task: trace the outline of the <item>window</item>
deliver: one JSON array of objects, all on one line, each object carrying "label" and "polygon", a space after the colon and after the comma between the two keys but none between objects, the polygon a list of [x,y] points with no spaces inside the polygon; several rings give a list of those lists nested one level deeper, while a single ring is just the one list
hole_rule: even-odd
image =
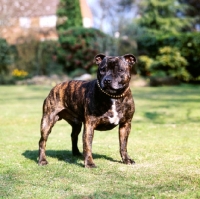
[{"label": "window", "polygon": [[40,17],[40,22],[39,20],[40,27],[55,27],[56,25],[57,17],[54,15],[50,15],[52,16],[46,16]]},{"label": "window", "polygon": [[29,28],[31,23],[31,22],[30,18],[26,17],[20,17],[19,20],[20,26],[23,28]]}]

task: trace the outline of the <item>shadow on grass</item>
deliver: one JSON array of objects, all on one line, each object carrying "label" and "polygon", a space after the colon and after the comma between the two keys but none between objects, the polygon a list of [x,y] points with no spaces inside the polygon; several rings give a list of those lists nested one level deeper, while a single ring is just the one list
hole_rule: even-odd
[{"label": "shadow on grass", "polygon": [[[48,161],[48,157],[55,158],[59,160],[59,161],[63,161],[68,163],[77,165],[83,167],[83,164],[79,163],[79,160],[84,160],[83,156],[73,156],[71,151],[67,150],[46,150],[47,161]],[[38,163],[38,150],[26,150],[22,155],[28,159],[29,159]],[[96,159],[105,159],[114,162],[123,163],[120,161],[112,159],[114,158],[109,157],[106,155],[104,155],[93,153],[93,158]]]}]

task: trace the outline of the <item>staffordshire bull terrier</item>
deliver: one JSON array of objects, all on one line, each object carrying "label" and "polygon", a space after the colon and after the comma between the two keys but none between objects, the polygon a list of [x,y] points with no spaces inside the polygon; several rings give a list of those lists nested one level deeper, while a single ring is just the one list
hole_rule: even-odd
[{"label": "staffordshire bull terrier", "polygon": [[135,109],[134,103],[129,85],[131,77],[131,69],[136,60],[136,58],[131,54],[127,54],[123,56],[106,56],[102,54],[97,54],[94,59],[98,66],[97,79],[92,81],[80,81],[74,80],[58,84],[52,89],[47,97],[44,101],[43,108],[43,115],[41,121],[41,137],[39,141],[39,158],[38,165],[44,165],[48,164],[46,158],[45,149],[47,140],[52,128],[57,121],[63,119],[67,121],[72,127],[71,137],[72,145],[72,155],[81,155],[77,145],[78,141],[78,136],[81,130],[82,125],[83,123],[83,146],[84,166],[87,168],[91,168],[95,167],[92,155],[92,143],[95,130],[103,131],[112,129],[118,125],[119,127],[119,135],[120,153],[123,163],[128,164],[134,164],[134,160],[129,157],[127,151],[127,146],[128,138],[131,128],[131,122]]}]

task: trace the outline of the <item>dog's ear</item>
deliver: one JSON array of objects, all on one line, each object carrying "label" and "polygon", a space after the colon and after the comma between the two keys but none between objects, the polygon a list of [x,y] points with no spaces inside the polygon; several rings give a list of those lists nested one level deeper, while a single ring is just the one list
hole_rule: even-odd
[{"label": "dog's ear", "polygon": [[102,61],[106,55],[102,54],[99,54],[95,56],[94,60],[97,65],[99,65]]},{"label": "dog's ear", "polygon": [[125,58],[126,62],[130,63],[128,64],[131,65],[132,65],[136,63],[136,59],[134,55],[130,54],[127,54],[123,56]]}]

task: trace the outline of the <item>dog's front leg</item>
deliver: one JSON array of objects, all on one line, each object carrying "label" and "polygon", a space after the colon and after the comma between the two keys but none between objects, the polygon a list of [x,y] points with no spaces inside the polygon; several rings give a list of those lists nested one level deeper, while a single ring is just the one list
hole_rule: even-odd
[{"label": "dog's front leg", "polygon": [[92,126],[89,124],[84,124],[83,139],[83,154],[85,159],[84,160],[84,164],[85,168],[92,168],[96,167],[93,161],[92,152],[92,143],[94,134],[94,130]]},{"label": "dog's front leg", "polygon": [[134,160],[133,160],[128,156],[127,149],[128,137],[130,133],[131,127],[131,122],[126,122],[128,123],[120,124],[119,127],[119,135],[120,149],[120,153],[123,163],[128,164],[133,164],[135,163]]}]

